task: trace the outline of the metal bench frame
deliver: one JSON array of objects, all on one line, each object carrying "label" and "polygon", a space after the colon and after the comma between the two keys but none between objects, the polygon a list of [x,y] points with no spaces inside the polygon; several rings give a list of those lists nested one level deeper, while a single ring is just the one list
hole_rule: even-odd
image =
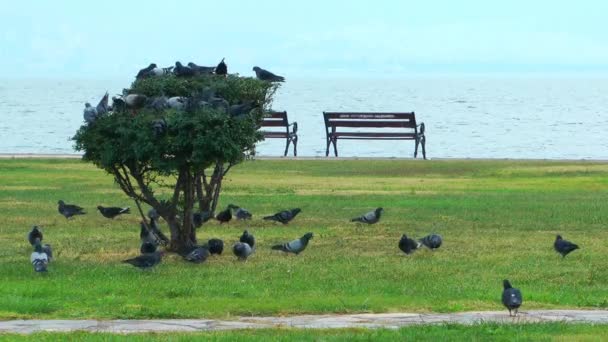
[{"label": "metal bench frame", "polygon": [[[268,138],[275,138],[286,139],[286,145],[284,153],[284,156],[287,156],[288,150],[291,143],[293,143],[293,150],[294,156],[297,156],[297,146],[298,138],[297,133],[298,127],[297,122],[289,123],[286,110],[282,112],[270,112],[268,116],[264,117],[262,122],[261,127],[284,127],[286,132],[276,131],[266,131],[262,130],[265,139]],[[290,127],[292,127],[291,132]]]}]

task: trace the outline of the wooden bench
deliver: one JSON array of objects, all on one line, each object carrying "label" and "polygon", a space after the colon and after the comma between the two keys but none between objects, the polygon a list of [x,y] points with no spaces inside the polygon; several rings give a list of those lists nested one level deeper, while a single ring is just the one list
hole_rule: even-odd
[{"label": "wooden bench", "polygon": [[[425,142],[425,128],[424,123],[416,124],[415,113],[371,112],[323,112],[326,129],[326,156],[328,156],[330,145],[333,144],[335,157],[338,157],[337,146],[337,139],[344,139],[373,140],[415,140],[415,145],[414,158],[417,158],[418,148],[421,144],[424,159],[426,159]],[[382,132],[377,130],[364,132],[358,131],[342,130],[342,128],[394,128],[391,132]]]},{"label": "wooden bench", "polygon": [[[298,140],[297,131],[298,127],[297,122],[289,123],[287,116],[287,111],[281,112],[270,112],[268,116],[264,117],[261,127],[275,127],[282,128],[279,130],[261,130],[265,138],[278,138],[287,140],[284,154],[285,157],[287,155],[290,143],[293,142],[294,150],[294,156],[297,156],[297,144]],[[292,126],[291,133],[289,127]]]}]

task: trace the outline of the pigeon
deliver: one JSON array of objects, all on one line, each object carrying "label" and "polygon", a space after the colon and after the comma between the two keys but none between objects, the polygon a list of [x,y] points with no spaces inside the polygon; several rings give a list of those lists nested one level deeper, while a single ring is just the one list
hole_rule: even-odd
[{"label": "pigeon", "polygon": [[140,223],[140,239],[142,243],[142,244],[149,243],[150,243],[156,246],[160,245],[162,242],[158,237],[158,236],[150,231],[146,226],[143,221],[141,222]]},{"label": "pigeon", "polygon": [[383,208],[379,207],[373,211],[367,213],[359,217],[351,219],[351,222],[358,222],[370,224],[373,224],[378,222],[383,212]]},{"label": "pigeon", "polygon": [[208,240],[207,247],[211,255],[212,254],[216,254],[221,255],[223,251],[224,244],[222,240],[213,238],[213,239]]},{"label": "pigeon", "polygon": [[233,253],[237,256],[239,260],[245,260],[253,253],[253,249],[252,248],[248,243],[244,242],[237,242],[233,247]]},{"label": "pigeon", "polygon": [[428,248],[432,250],[438,249],[441,245],[442,243],[442,239],[441,235],[435,234],[431,234],[426,236],[419,240],[420,243]]},{"label": "pigeon", "polygon": [[160,219],[160,216],[158,212],[153,208],[151,208],[148,212],[147,214],[148,218],[157,220]]},{"label": "pigeon", "polygon": [[399,242],[399,249],[405,253],[406,254],[410,254],[412,253],[422,245],[418,242],[412,239],[408,238],[406,234],[403,234]]},{"label": "pigeon", "polygon": [[269,71],[256,66],[254,66],[252,70],[255,71],[256,75],[257,78],[264,81],[275,82],[284,82],[285,78],[281,76],[276,75],[273,73]]},{"label": "pigeon", "polygon": [[178,60],[175,64],[174,72],[177,77],[182,76],[186,77],[190,76],[194,76],[195,74],[194,70],[189,67],[185,66],[182,65]]},{"label": "pigeon", "polygon": [[197,228],[201,227],[204,223],[211,219],[213,216],[210,211],[201,211],[203,212],[199,212],[193,213],[193,217],[192,220],[195,227]]},{"label": "pigeon", "polygon": [[561,235],[557,235],[554,244],[554,249],[564,257],[574,250],[579,249],[579,246],[569,241],[563,239]]},{"label": "pigeon", "polygon": [[156,240],[160,242],[160,244],[167,245],[168,245],[170,241],[167,237],[160,229],[158,225],[158,219],[156,218],[152,218],[151,216],[149,225],[151,234],[154,234]]},{"label": "pigeon", "polygon": [[153,74],[152,72],[156,67],[157,69],[157,65],[155,63],[151,63],[148,67],[145,68],[140,70],[136,76],[136,79],[139,79],[154,75]]},{"label": "pigeon", "polygon": [[214,70],[215,72],[215,67],[213,67],[199,66],[192,62],[190,62],[188,63],[188,67],[189,67],[197,73],[202,74],[213,74]]},{"label": "pigeon", "polygon": [[252,214],[246,209],[239,207],[236,208],[235,215],[234,215],[237,220],[249,220],[252,218]]},{"label": "pigeon", "polygon": [[96,113],[98,118],[102,115],[106,114],[109,110],[109,94],[110,93],[106,92],[96,107]]},{"label": "pigeon", "polygon": [[229,114],[233,117],[239,117],[250,113],[253,109],[258,107],[259,106],[253,103],[255,102],[249,101],[245,101],[247,102],[241,104],[231,105],[228,110]]},{"label": "pigeon", "polygon": [[84,209],[76,205],[69,204],[65,204],[63,200],[59,200],[58,203],[58,212],[62,215],[68,219],[74,216],[75,215],[82,215],[87,214],[83,211]]},{"label": "pigeon", "polygon": [[48,262],[52,261],[53,257],[52,249],[51,245],[47,244],[43,244],[42,247],[43,252],[46,253],[48,260]]},{"label": "pigeon", "polygon": [[167,100],[167,104],[168,108],[179,110],[184,110],[188,102],[188,100],[186,97],[174,96],[176,97],[172,97]]},{"label": "pigeon", "polygon": [[108,218],[113,219],[117,216],[121,215],[122,214],[127,214],[131,213],[129,207],[122,208],[116,207],[104,207],[100,205],[97,207],[100,212],[104,217]]},{"label": "pigeon", "polygon": [[215,110],[219,112],[225,113],[229,111],[230,106],[227,100],[224,99],[220,97],[211,97],[208,102],[211,107]]},{"label": "pigeon", "polygon": [[34,268],[35,272],[47,272],[47,267],[49,260],[48,256],[44,251],[42,246],[39,242],[35,244],[34,252],[31,253],[30,260]]},{"label": "pigeon", "polygon": [[224,61],[225,59],[226,58],[222,58],[222,59],[215,69],[215,74],[218,75],[224,75],[224,76],[228,74],[228,71],[227,66]]},{"label": "pigeon", "polygon": [[509,281],[505,279],[503,281],[503,285],[504,289],[502,295],[502,302],[505,307],[509,310],[509,316],[512,316],[512,309],[514,312],[514,316],[517,316],[518,309],[521,305],[523,301],[522,295],[520,290],[512,287]]},{"label": "pigeon", "polygon": [[83,113],[83,118],[87,124],[92,124],[96,121],[97,117],[97,112],[96,108],[91,106],[91,104],[87,102],[86,104],[85,102],[85,107]]},{"label": "pigeon", "polygon": [[195,263],[201,263],[205,261],[210,255],[210,251],[207,248],[203,247],[196,247],[189,253],[183,258],[187,261],[189,261]]},{"label": "pigeon", "polygon": [[236,207],[230,203],[227,208],[216,215],[216,219],[220,222],[220,224],[229,222],[232,218],[232,209]]},{"label": "pigeon", "polygon": [[154,134],[155,137],[158,138],[164,135],[167,131],[167,123],[165,119],[166,118],[163,118],[152,121],[152,130]]},{"label": "pigeon", "polygon": [[129,94],[124,97],[124,102],[128,108],[133,109],[138,109],[143,108],[146,103],[148,98],[144,95],[138,94]]},{"label": "pigeon", "polygon": [[169,107],[168,98],[165,96],[158,96],[160,97],[155,97],[151,99],[151,100],[147,106],[152,109],[156,111],[162,111],[168,108],[171,108]]},{"label": "pigeon", "polygon": [[140,248],[140,252],[143,254],[147,254],[156,252],[157,248],[157,244],[156,244],[152,242],[143,242]]},{"label": "pigeon", "polygon": [[297,255],[303,251],[307,247],[309,240],[313,238],[313,233],[309,232],[300,238],[287,243],[272,246],[272,250],[280,250],[287,253],[293,253]]},{"label": "pigeon", "polygon": [[38,243],[42,241],[43,237],[43,235],[41,231],[38,226],[33,226],[31,231],[30,231],[28,235],[28,239],[29,243],[33,246],[38,242]]},{"label": "pigeon", "polygon": [[134,258],[128,259],[121,262],[127,263],[132,265],[141,269],[147,269],[152,267],[160,263],[162,256],[162,252],[156,251],[157,252],[143,254]]},{"label": "pigeon", "polygon": [[255,244],[255,239],[253,235],[248,232],[248,230],[245,230],[241,236],[239,240],[241,242],[246,243],[251,247],[253,248]]},{"label": "pigeon", "polygon": [[301,212],[301,208],[294,208],[294,209],[282,211],[273,215],[264,217],[262,218],[265,220],[277,221],[282,223],[285,224],[289,223],[291,220],[295,218],[297,214]]}]

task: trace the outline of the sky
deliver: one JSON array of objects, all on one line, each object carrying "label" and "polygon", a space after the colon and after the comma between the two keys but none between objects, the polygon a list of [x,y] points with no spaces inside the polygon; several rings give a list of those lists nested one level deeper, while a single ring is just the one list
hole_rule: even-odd
[{"label": "sky", "polygon": [[253,75],[251,68],[256,65],[289,77],[324,76],[359,76],[380,75],[498,73],[608,73],[608,0],[546,1],[429,0],[425,1],[393,0],[360,1],[316,0],[297,1],[275,0],[167,1],[122,1],[106,0],[99,2],[57,0],[53,1],[1,0],[0,13],[0,78],[67,78],[106,79],[131,75],[152,62],[162,66],[172,66],[176,60],[212,66],[225,56],[231,74]]}]

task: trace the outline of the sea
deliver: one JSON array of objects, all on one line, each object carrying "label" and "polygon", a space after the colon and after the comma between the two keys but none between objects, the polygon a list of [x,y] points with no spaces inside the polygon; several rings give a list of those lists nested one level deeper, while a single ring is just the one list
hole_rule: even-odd
[{"label": "sea", "polygon": [[[597,159],[608,160],[608,77],[580,76],[518,76],[500,75],[496,76],[448,76],[385,78],[292,78],[283,83],[277,92],[272,106],[274,110],[288,111],[289,121],[297,121],[299,130],[298,156],[320,157],[325,155],[326,144],[323,111],[415,112],[417,121],[426,123],[427,158]],[[131,79],[95,80],[13,80],[0,81],[0,154],[75,154],[72,137],[83,121],[82,113],[85,101],[96,104],[106,91],[116,95],[131,84]],[[384,157],[413,158],[414,141],[375,141],[348,140],[337,142],[340,157]],[[269,139],[259,143],[256,149],[259,156],[282,156],[285,143],[280,139]]]}]

